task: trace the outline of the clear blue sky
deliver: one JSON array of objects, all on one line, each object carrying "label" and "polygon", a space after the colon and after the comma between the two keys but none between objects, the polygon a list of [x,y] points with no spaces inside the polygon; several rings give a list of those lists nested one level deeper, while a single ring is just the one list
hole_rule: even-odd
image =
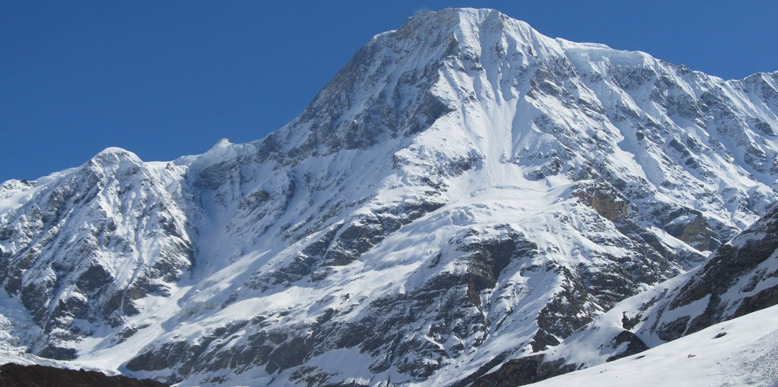
[{"label": "clear blue sky", "polygon": [[105,147],[118,146],[134,152],[147,161],[170,160],[182,155],[203,153],[222,137],[239,143],[259,139],[294,118],[349,58],[375,34],[398,27],[418,10],[465,6],[494,8],[528,23],[545,35],[573,40],[604,43],[619,49],[646,51],[656,57],[724,78],[741,78],[758,71],[778,71],[778,1],[771,1],[533,1],[271,1],[62,1],[9,0],[0,2],[0,182],[14,177],[31,179],[81,164]]}]

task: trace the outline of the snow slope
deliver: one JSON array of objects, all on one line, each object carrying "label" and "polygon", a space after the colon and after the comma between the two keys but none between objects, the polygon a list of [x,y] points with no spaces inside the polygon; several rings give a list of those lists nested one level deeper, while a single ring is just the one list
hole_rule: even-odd
[{"label": "snow slope", "polygon": [[530,385],[539,387],[564,386],[652,386],[656,385],[673,386],[774,386],[778,384],[778,321],[778,307],[774,306],[733,320],[717,324],[695,333],[638,354],[536,383]]},{"label": "snow slope", "polygon": [[701,264],[707,254],[753,223],[776,201],[778,169],[778,73],[758,74],[744,80],[726,81],[652,58],[648,54],[550,38],[494,10],[451,9],[417,14],[397,30],[378,35],[365,45],[296,119],[264,139],[241,145],[222,140],[206,153],[165,163],[145,163],[129,152],[111,147],[80,167],[32,181],[7,181],[0,186],[0,283],[36,328],[17,342],[35,354],[143,377],[193,384],[412,384],[444,385],[513,357],[549,349],[624,299]]}]

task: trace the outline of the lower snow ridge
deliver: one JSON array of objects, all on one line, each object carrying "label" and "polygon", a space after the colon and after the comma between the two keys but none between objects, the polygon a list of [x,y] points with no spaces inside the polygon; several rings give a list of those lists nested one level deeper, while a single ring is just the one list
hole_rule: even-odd
[{"label": "lower snow ridge", "polygon": [[531,385],[544,387],[561,386],[649,386],[778,386],[778,305],[712,326],[698,332],[634,355],[614,361],[542,381]]}]

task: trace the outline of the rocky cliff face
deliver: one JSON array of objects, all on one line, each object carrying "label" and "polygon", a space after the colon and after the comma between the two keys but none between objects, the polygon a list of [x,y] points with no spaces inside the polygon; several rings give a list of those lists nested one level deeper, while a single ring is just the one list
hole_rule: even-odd
[{"label": "rocky cliff face", "polygon": [[548,38],[521,22],[491,10],[450,10],[418,13],[399,29],[375,36],[294,121],[262,140],[247,144],[219,143],[206,153],[166,163],[144,163],[128,152],[110,149],[83,166],[32,182],[10,181],[0,186],[0,245],[7,304],[41,329],[18,343],[43,356],[69,358],[140,376],[191,383],[304,384],[449,383],[482,369],[486,372],[513,357],[549,349],[628,296],[700,265],[705,256],[751,224],[776,201],[778,110],[778,73],[759,74],[740,81],[726,81],[655,59],[646,54]]}]

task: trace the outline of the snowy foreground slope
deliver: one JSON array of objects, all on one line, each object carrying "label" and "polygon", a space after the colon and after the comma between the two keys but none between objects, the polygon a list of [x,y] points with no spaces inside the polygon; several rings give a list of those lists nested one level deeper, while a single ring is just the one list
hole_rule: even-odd
[{"label": "snowy foreground slope", "polygon": [[32,181],[10,181],[0,184],[0,251],[1,313],[11,324],[0,324],[9,353],[35,355],[137,376],[187,384],[311,385],[446,384],[498,369],[510,360],[549,350],[624,299],[703,264],[707,255],[755,222],[778,200],[778,73],[757,74],[742,80],[726,81],[661,61],[645,54],[545,37],[527,25],[492,10],[452,9],[417,14],[399,29],[374,36],[291,123],[263,139],[243,145],[223,140],[206,153],[165,163],[148,163],[119,148],[107,149],[82,166]]},{"label": "snowy foreground slope", "polygon": [[541,387],[564,386],[657,386],[776,386],[778,382],[778,306],[774,306],[730,321],[714,325],[701,331],[636,355],[542,381],[531,385]]}]

